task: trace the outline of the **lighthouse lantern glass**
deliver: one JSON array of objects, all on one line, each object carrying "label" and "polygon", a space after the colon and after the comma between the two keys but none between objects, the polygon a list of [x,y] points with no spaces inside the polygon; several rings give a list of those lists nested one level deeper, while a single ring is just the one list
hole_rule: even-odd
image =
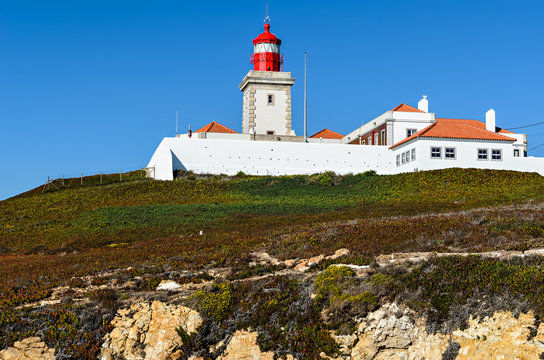
[{"label": "lighthouse lantern glass", "polygon": [[269,52],[275,53],[279,53],[280,52],[279,45],[270,43],[259,43],[254,46],[254,53]]}]

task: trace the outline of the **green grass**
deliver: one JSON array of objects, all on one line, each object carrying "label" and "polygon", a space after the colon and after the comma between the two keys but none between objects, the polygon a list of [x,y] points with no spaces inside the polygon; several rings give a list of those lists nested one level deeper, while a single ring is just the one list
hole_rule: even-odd
[{"label": "green grass", "polygon": [[[519,222],[512,220],[501,225],[499,214],[484,226],[473,225],[470,216],[435,218],[430,217],[406,218],[398,217],[507,204],[525,203],[544,200],[544,178],[537,174],[502,171],[463,169],[444,170],[385,176],[366,174],[339,176],[327,173],[309,176],[257,177],[248,176],[158,181],[142,179],[137,172],[126,175],[127,181],[118,182],[113,175],[101,186],[96,177],[84,178],[84,186],[78,185],[77,179],[66,179],[67,188],[42,192],[41,187],[0,203],[0,259],[0,267],[5,270],[0,282],[0,305],[12,305],[43,298],[52,286],[67,281],[70,277],[122,266],[131,266],[136,259],[139,263],[162,266],[166,263],[176,267],[199,268],[212,264],[229,264],[257,249],[263,249],[280,258],[307,257],[322,253],[329,254],[342,247],[350,249],[354,259],[363,259],[366,264],[377,254],[398,251],[441,251],[453,246],[469,248],[474,251],[499,247],[487,241],[489,234],[513,239],[512,247],[528,247],[542,232],[542,215]],[[330,225],[329,222],[347,221],[359,218],[356,225]],[[468,235],[446,235],[460,230],[466,231]],[[199,230],[204,230],[204,236],[198,236]]]},{"label": "green grass", "polygon": [[[340,177],[329,174],[320,174],[317,181],[314,176],[212,178],[201,180],[160,181],[140,180],[136,177],[130,182],[69,188],[44,193],[31,191],[27,194],[0,202],[0,247],[16,252],[54,251],[69,245],[80,248],[93,247],[93,239],[101,238],[97,246],[107,245],[109,237],[114,243],[125,230],[138,229],[138,240],[167,236],[175,233],[186,234],[205,229],[224,229],[254,222],[269,227],[274,226],[273,217],[290,217],[293,224],[299,222],[300,217],[318,215],[342,217],[415,214],[424,212],[461,209],[531,200],[541,200],[544,196],[544,182],[542,177],[536,174],[479,170],[447,170],[386,176],[355,175]],[[136,240],[128,237],[125,242]]]}]

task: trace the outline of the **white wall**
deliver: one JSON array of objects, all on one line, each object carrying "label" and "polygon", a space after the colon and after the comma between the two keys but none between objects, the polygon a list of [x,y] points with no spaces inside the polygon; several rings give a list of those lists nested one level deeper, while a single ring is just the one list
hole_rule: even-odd
[{"label": "white wall", "polygon": [[171,180],[174,168],[173,163],[177,162],[177,167],[197,173],[222,174],[233,175],[240,171],[254,175],[282,175],[309,174],[328,171],[333,171],[340,174],[359,173],[369,170],[374,170],[381,174],[391,174],[395,169],[392,162],[392,152],[385,147],[377,147],[334,144],[256,141],[236,140],[211,140],[179,138],[164,138],[147,166],[156,168],[156,179],[165,180]]},{"label": "white wall", "polygon": [[[390,150],[382,146],[364,146],[340,144],[332,144],[238,140],[182,138],[164,138],[152,157],[147,167],[155,167],[155,179],[173,180],[173,170],[178,169],[190,170],[196,173],[223,174],[234,175],[240,171],[253,175],[285,175],[306,174],[333,171],[339,174],[356,173],[373,170],[380,174],[394,174],[404,172],[431,170],[456,167],[461,168],[478,168],[532,172],[537,172],[544,176],[544,158],[524,157],[514,157],[512,143],[457,140],[438,140],[419,138]],[[396,167],[396,154],[416,149],[416,160]],[[442,146],[442,159],[431,159],[430,154],[431,146]],[[452,160],[444,158],[444,147],[456,147],[456,158]],[[489,148],[489,160],[477,160],[477,148]],[[491,160],[491,149],[502,149],[503,161]]]},{"label": "white wall", "polygon": [[359,135],[363,135],[375,128],[387,122],[387,144],[390,146],[406,138],[406,129],[416,129],[418,131],[426,127],[435,121],[435,113],[404,112],[397,112],[389,111],[366,123],[357,129],[345,136],[342,141],[344,143],[348,143],[358,138]]},{"label": "white wall", "polygon": [[[286,130],[287,100],[287,95],[285,91],[281,90],[265,90],[257,89],[255,95],[255,120],[256,124],[255,129],[257,134],[267,134],[267,131],[274,131],[274,135],[289,135]],[[268,95],[270,94],[274,95],[274,105],[268,105]]]},{"label": "white wall", "polygon": [[[468,140],[441,140],[425,138],[419,138],[414,140],[393,149],[395,156],[414,148],[416,149],[416,161],[405,164],[398,167],[398,172],[414,171],[416,169],[421,170],[432,170],[457,167],[460,168],[475,168],[505,170],[511,170],[529,172],[537,172],[544,175],[544,158],[529,158],[523,157],[523,151],[520,151],[520,157],[514,157],[514,147],[511,142],[486,141],[476,140],[472,141]],[[430,152],[433,146],[442,147],[442,159],[437,159],[431,158]],[[446,146],[456,148],[456,159],[446,159],[444,156]],[[502,160],[491,160],[491,149],[502,149]],[[478,160],[478,148],[488,149],[488,160]]]},{"label": "white wall", "polygon": [[307,140],[310,143],[332,144],[340,144],[342,143],[342,139],[332,139],[316,138],[312,138],[308,137]]}]

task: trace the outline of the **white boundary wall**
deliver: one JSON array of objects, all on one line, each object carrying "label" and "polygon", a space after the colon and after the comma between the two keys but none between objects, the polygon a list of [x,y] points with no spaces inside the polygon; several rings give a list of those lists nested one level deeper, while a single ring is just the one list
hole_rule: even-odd
[{"label": "white boundary wall", "polygon": [[331,171],[341,174],[360,173],[370,170],[374,170],[381,174],[391,174],[397,170],[393,163],[393,152],[382,146],[357,146],[353,145],[287,142],[235,140],[221,140],[186,138],[164,138],[147,166],[155,168],[155,178],[161,180],[173,180],[173,170],[183,169],[199,173],[234,175],[240,171],[252,175],[283,175],[310,174]]},{"label": "white boundary wall", "polygon": [[[187,170],[202,174],[221,174],[234,175],[240,171],[252,175],[285,175],[310,174],[331,171],[341,174],[360,173],[373,169],[379,174],[393,174],[405,172],[431,170],[449,168],[477,168],[534,172],[544,175],[544,158],[526,157],[513,157],[513,144],[501,142],[427,140],[413,141],[390,150],[385,146],[364,146],[341,144],[287,142],[184,138],[164,138],[154,153],[147,167],[155,169],[155,178],[159,180],[173,180],[173,170]],[[503,161],[485,160],[477,160],[477,148],[487,148],[491,159],[491,149],[503,149]],[[396,167],[396,155],[416,148],[416,160]],[[430,159],[430,146],[442,146],[442,159]],[[444,147],[456,147],[456,160],[444,159]]]}]

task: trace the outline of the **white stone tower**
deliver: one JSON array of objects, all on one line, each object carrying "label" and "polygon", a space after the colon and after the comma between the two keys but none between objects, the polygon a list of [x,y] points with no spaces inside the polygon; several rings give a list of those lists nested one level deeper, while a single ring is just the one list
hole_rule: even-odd
[{"label": "white stone tower", "polygon": [[283,72],[283,58],[280,52],[281,40],[269,32],[270,25],[265,23],[265,32],[253,40],[254,50],[251,60],[254,65],[254,70],[249,71],[240,85],[240,89],[243,93],[243,119],[242,132],[263,135],[296,135],[291,127],[291,87],[295,81],[290,72]]}]

